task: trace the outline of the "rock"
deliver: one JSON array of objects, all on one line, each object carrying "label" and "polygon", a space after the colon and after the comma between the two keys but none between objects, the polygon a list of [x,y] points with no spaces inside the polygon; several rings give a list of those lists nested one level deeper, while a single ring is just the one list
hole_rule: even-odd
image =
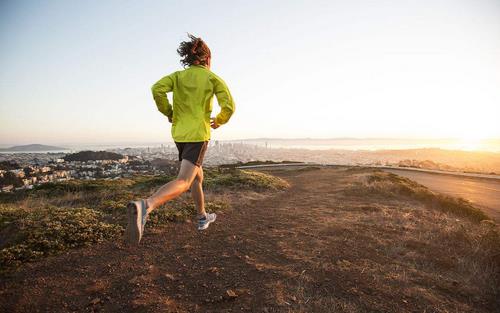
[{"label": "rock", "polygon": [[95,298],[89,303],[92,305],[96,305],[101,302],[101,299],[99,298]]},{"label": "rock", "polygon": [[231,298],[235,298],[239,296],[233,291],[234,290],[229,289],[227,290],[226,291],[227,295]]},{"label": "rock", "polygon": [[166,272],[165,277],[173,281],[175,281],[175,277],[171,274],[167,273]]}]

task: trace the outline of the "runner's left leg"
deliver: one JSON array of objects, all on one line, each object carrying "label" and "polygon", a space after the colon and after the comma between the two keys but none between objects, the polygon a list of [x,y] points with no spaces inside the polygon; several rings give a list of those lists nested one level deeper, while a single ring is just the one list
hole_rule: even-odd
[{"label": "runner's left leg", "polygon": [[206,215],[204,203],[204,195],[202,187],[203,177],[203,170],[201,166],[200,165],[198,172],[198,173],[193,182],[191,186],[191,194],[198,212],[199,217],[207,216]]}]

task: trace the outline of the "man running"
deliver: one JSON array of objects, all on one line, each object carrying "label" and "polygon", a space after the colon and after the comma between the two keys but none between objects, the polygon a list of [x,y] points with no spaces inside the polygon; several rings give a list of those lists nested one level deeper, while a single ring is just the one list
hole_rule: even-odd
[{"label": "man running", "polygon": [[[162,78],[152,86],[152,91],[158,110],[167,117],[172,126],[171,133],[179,153],[180,169],[177,178],[161,187],[148,198],[130,202],[127,207],[128,223],[125,235],[129,243],[138,244],[141,240],[149,213],[169,200],[176,198],[190,188],[192,197],[198,211],[198,230],[203,230],[216,220],[216,213],[206,214],[204,206],[204,196],[202,187],[203,177],[202,163],[210,138],[210,127],[214,129],[228,122],[235,109],[235,105],[229,89],[222,79],[210,71],[211,57],[210,49],[202,39],[188,34],[190,40],[182,42],[177,50],[185,69],[171,74]],[[214,94],[222,111],[214,118],[210,118]],[[173,107],[169,102],[166,93],[173,92]]]}]

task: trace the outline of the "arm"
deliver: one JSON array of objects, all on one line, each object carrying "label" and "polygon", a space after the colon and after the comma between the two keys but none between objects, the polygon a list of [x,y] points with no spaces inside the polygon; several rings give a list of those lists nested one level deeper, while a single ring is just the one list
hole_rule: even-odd
[{"label": "arm", "polygon": [[157,107],[159,111],[163,114],[168,117],[169,121],[172,121],[173,112],[171,104],[170,104],[166,94],[167,92],[171,92],[173,89],[173,78],[174,74],[169,75],[162,78],[152,86],[151,90]]},{"label": "arm", "polygon": [[215,77],[214,86],[214,93],[217,98],[218,103],[221,108],[220,113],[216,116],[214,120],[217,125],[221,125],[227,123],[230,118],[235,110],[235,105],[231,94],[227,86],[223,80],[218,77]]}]

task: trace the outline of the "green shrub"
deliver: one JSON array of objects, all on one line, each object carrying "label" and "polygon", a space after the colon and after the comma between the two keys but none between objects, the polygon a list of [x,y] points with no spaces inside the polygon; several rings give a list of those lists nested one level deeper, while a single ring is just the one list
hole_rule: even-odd
[{"label": "green shrub", "polygon": [[102,222],[102,213],[88,208],[71,208],[67,209],[50,207],[31,211],[3,206],[0,210],[0,229],[5,238],[0,251],[0,268],[7,268],[15,266],[21,263],[34,260],[44,256],[55,254],[73,248],[85,246],[119,236],[122,232],[123,227]]},{"label": "green shrub", "polygon": [[117,180],[106,180],[102,179],[92,180],[71,180],[63,182],[51,182],[42,184],[33,189],[30,193],[38,196],[55,197],[60,196],[67,193],[84,192],[111,191],[126,188],[132,185],[134,181],[122,178]]},{"label": "green shrub", "polygon": [[204,185],[207,189],[218,190],[224,189],[247,190],[249,189],[258,191],[269,190],[281,190],[286,188],[290,185],[286,181],[278,177],[270,175],[265,173],[254,171],[234,169],[221,169],[217,170],[205,171]]}]

